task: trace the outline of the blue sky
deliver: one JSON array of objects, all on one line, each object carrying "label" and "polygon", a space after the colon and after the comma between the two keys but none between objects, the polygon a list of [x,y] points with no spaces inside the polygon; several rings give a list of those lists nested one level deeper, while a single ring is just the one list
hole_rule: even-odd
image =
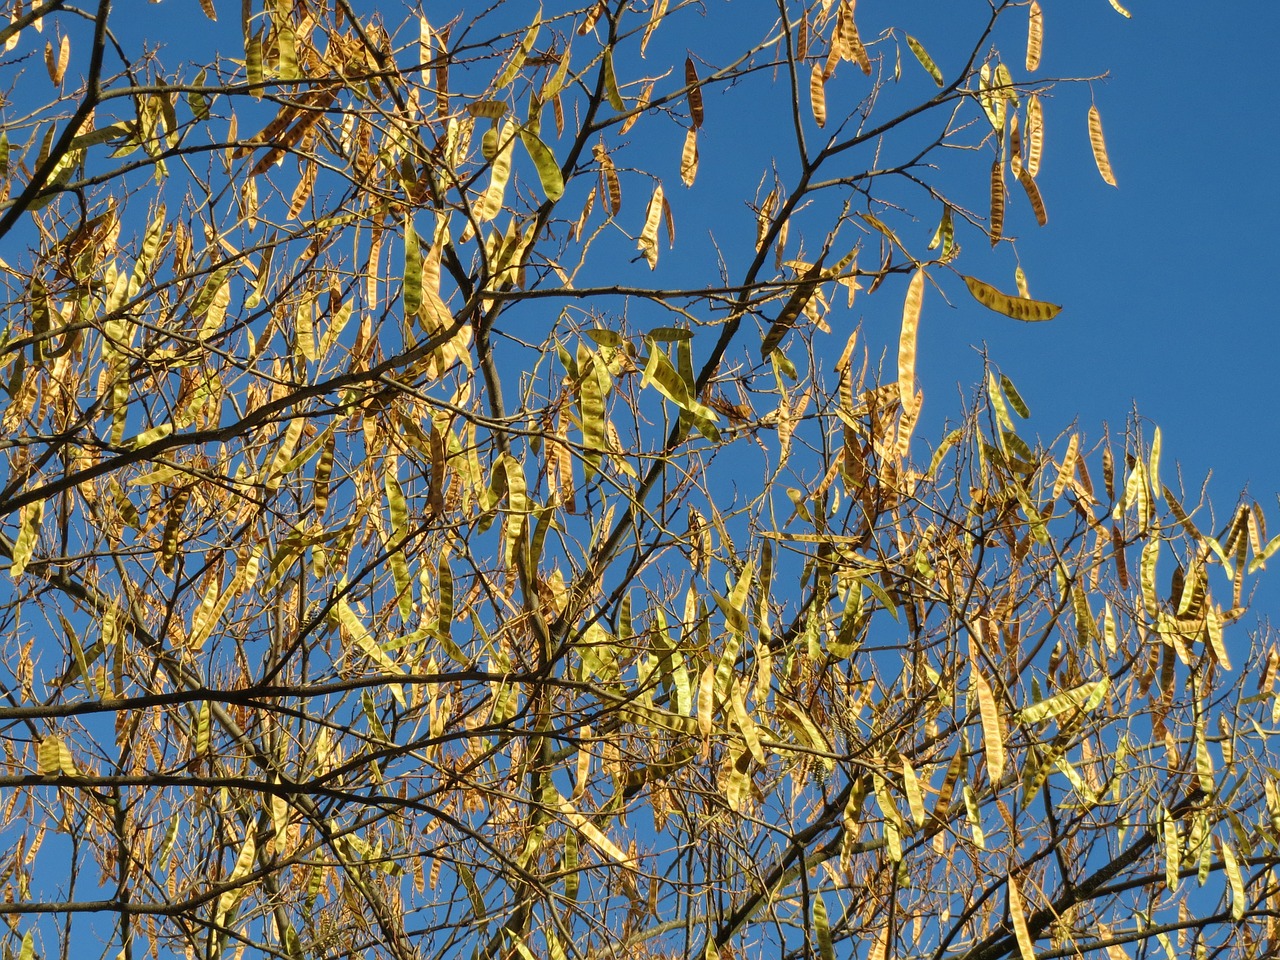
[{"label": "blue sky", "polygon": [[[1037,295],[1065,304],[1054,323],[1024,326],[964,305],[954,324],[934,324],[921,349],[925,383],[972,379],[973,364],[955,364],[968,337],[981,336],[1024,394],[1041,429],[1052,432],[1074,415],[1092,437],[1104,421],[1120,427],[1132,406],[1162,428],[1166,457],[1181,464],[1189,493],[1213,470],[1210,492],[1222,521],[1245,486],[1272,518],[1280,485],[1275,367],[1280,340],[1274,285],[1274,225],[1280,216],[1280,186],[1268,171],[1280,136],[1280,115],[1270,94],[1272,47],[1280,32],[1280,7],[1260,0],[1231,4],[1231,11],[1190,3],[1131,2],[1132,20],[1118,17],[1104,0],[1045,3],[1045,72],[1110,73],[1094,87],[1119,188],[1106,186],[1091,163],[1083,105],[1046,103],[1046,159],[1040,179],[1051,218],[1042,232],[1024,231],[1019,250]],[[1254,612],[1264,616],[1280,602],[1280,590],[1264,576]]]},{"label": "blue sky", "polygon": [[[1097,440],[1105,422],[1120,430],[1133,407],[1163,430],[1166,463],[1180,462],[1189,492],[1211,470],[1219,527],[1244,486],[1267,507],[1273,504],[1279,475],[1270,369],[1278,346],[1267,256],[1278,216],[1277,187],[1262,165],[1277,141],[1277,112],[1270,98],[1272,47],[1280,33],[1280,11],[1262,0],[1233,4],[1230,14],[1211,15],[1204,5],[1131,0],[1132,20],[1120,18],[1106,0],[1045,0],[1045,62],[1036,77],[1110,75],[1106,78],[1046,93],[1047,150],[1039,181],[1051,216],[1047,228],[1036,228],[1017,189],[1011,190],[1011,224],[1034,295],[1065,305],[1054,323],[1024,324],[990,313],[967,298],[960,283],[938,270],[952,307],[933,289],[926,296],[918,371],[927,397],[920,437],[937,442],[945,419],[958,411],[957,388],[968,391],[981,375],[980,346],[1015,381],[1034,414],[1029,430],[1049,442],[1075,419],[1085,436]],[[659,272],[620,257],[606,282],[662,283],[686,270],[699,285],[708,283],[706,226],[714,226],[721,244],[750,247],[752,221],[742,203],[772,156],[786,150],[755,127],[735,96],[732,114],[710,93],[702,172],[693,192],[679,186],[678,160],[683,131],[675,125],[636,152],[659,151],[681,234],[674,252],[663,246]],[[950,51],[987,7],[985,0],[861,1],[858,21],[868,39],[879,33],[879,21],[903,22],[948,69]],[[208,25],[194,0],[167,0],[160,8],[132,3],[147,16],[132,27],[169,44],[162,58],[171,69],[183,58],[204,59],[213,37],[238,35],[234,5],[217,0],[224,20],[215,28]],[[843,324],[862,323],[874,350],[896,344],[904,284],[901,280],[836,317]],[[710,37],[694,29],[660,31],[655,42],[722,64],[740,43],[730,30]],[[1091,94],[1102,115],[1119,188],[1105,185],[1095,170],[1084,123]],[[960,267],[1012,291],[1014,260],[1006,248],[984,256],[980,236],[962,238],[977,256]],[[773,16],[771,3],[738,1],[743,24],[756,37]],[[906,60],[903,87],[890,95],[908,98],[933,88],[916,64]],[[935,229],[936,207],[921,205],[913,250]],[[625,202],[632,222],[642,213],[647,194],[629,180]],[[989,164],[991,157],[956,155],[960,176]],[[1001,36],[1001,45],[1011,63],[1022,59],[1017,33]],[[1280,586],[1259,595],[1258,614],[1276,608]],[[863,78],[845,64],[837,81],[851,91]],[[427,10],[435,23],[449,19],[454,9],[431,3]],[[981,196],[980,180],[968,186],[968,197]]]},{"label": "blue sky", "polygon": [[1161,426],[1167,453],[1182,463],[1191,484],[1213,468],[1215,497],[1225,509],[1244,484],[1264,506],[1274,502],[1280,463],[1276,450],[1274,368],[1280,316],[1273,293],[1273,225],[1280,216],[1280,187],[1266,171],[1280,135],[1280,116],[1269,94],[1271,46],[1280,34],[1280,7],[1263,1],[1232,4],[1230,17],[1200,4],[1133,2],[1131,21],[1117,16],[1105,0],[1048,2],[1045,6],[1045,56],[1040,73],[1111,74],[1093,85],[1119,187],[1108,187],[1095,171],[1086,134],[1085,106],[1076,92],[1046,103],[1046,157],[1040,179],[1051,221],[1044,230],[1020,230],[1020,252],[1035,294],[1065,305],[1055,323],[1023,326],[963,304],[954,322],[934,323],[922,346],[925,382],[970,381],[973,364],[955,361],[964,344],[976,336],[988,342],[994,359],[1014,378],[1045,430],[1075,415],[1092,435],[1105,420],[1119,427],[1135,402],[1140,414]]}]

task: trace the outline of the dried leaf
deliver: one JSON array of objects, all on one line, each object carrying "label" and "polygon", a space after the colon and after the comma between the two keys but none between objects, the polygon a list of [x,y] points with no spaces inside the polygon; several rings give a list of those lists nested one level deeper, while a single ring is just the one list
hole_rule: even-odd
[{"label": "dried leaf", "polygon": [[903,784],[904,792],[907,798],[909,810],[917,827],[923,827],[926,820],[926,812],[924,807],[922,793],[918,777],[908,758],[904,755],[902,759]]},{"label": "dried leaf", "polygon": [[652,195],[646,212],[645,223],[637,242],[637,246],[652,269],[656,268],[658,257],[657,235],[663,212],[663,189],[661,184],[657,184]]},{"label": "dried leaf", "polygon": [[494,81],[493,90],[501,90],[511,83],[519,72],[524,66],[527,58],[532,51],[540,30],[542,9],[540,4],[538,10],[532,22],[523,35]]},{"label": "dried leaf", "polygon": [[996,245],[1002,237],[1006,198],[1006,193],[1003,174],[1003,162],[997,158],[992,164],[990,180],[990,225],[989,230],[992,246]]},{"label": "dried leaf", "polygon": [[[640,49],[641,57],[644,57],[649,40],[667,11],[669,0],[654,0],[651,9],[649,21],[643,34]],[[606,9],[606,5],[602,2],[597,9]],[[580,33],[586,32],[580,29]]]},{"label": "dried leaf", "polygon": [[1083,683],[1068,690],[1062,691],[1021,709],[1017,714],[1022,723],[1033,724],[1052,719],[1070,710],[1083,709],[1090,703],[1097,703],[1109,688],[1109,681],[1105,679]]},{"label": "dried leaf", "polygon": [[603,56],[603,75],[606,98],[612,108],[618,112],[623,112],[626,107],[621,97],[613,64],[612,47],[606,47]]},{"label": "dried leaf", "polygon": [[1037,223],[1041,226],[1047,225],[1047,212],[1037,185],[1028,167],[1024,166],[1019,172],[1018,179],[1024,190],[1031,204]]},{"label": "dried leaf", "polygon": [[548,200],[554,202],[563,195],[564,183],[561,171],[552,152],[546,145],[531,129],[522,128],[520,134],[521,141],[533,161],[538,173],[544,194]]},{"label": "dried leaf", "polygon": [[61,763],[62,744],[60,738],[55,734],[50,734],[42,739],[37,749],[37,772],[44,776],[57,776],[62,772]]},{"label": "dried leaf", "polygon": [[1027,154],[1024,168],[1033,177],[1038,176],[1043,147],[1043,119],[1041,103],[1037,95],[1033,94],[1028,97],[1026,108],[1026,124]]},{"label": "dried leaf", "polygon": [[621,866],[632,866],[633,858],[629,857],[614,843],[588,818],[575,809],[571,802],[559,796],[559,807],[570,824],[601,853]]},{"label": "dried leaf", "polygon": [[898,386],[904,410],[912,409],[915,396],[915,367],[918,325],[921,311],[925,280],[924,268],[918,268],[910,280],[904,304],[898,354]]},{"label": "dried leaf", "polygon": [[940,69],[918,40],[911,35],[907,35],[906,40],[909,47],[921,65],[940,88],[944,85],[943,75]]},{"label": "dried leaf", "polygon": [[1025,66],[1028,72],[1035,71],[1039,66],[1041,58],[1043,39],[1043,18],[1041,6],[1036,0],[1032,0],[1029,7],[1028,35]]},{"label": "dried leaf", "polygon": [[835,954],[827,909],[821,892],[817,892],[813,897],[813,919],[820,960],[835,960]]},{"label": "dried leaf", "polygon": [[1022,139],[1018,114],[1014,113],[1011,118],[1009,129],[1009,152],[1010,168],[1016,178],[1023,166],[1022,151]]},{"label": "dried leaf", "polygon": [[1230,844],[1225,841],[1221,841],[1220,846],[1224,870],[1228,878],[1231,895],[1231,915],[1236,922],[1242,921],[1249,904],[1247,900],[1243,876],[1234,851]]},{"label": "dried leaf", "polygon": [[1100,115],[1096,105],[1091,105],[1088,114],[1088,122],[1089,136],[1095,162],[1100,174],[1105,182],[1112,186],[1116,186],[1116,180],[1108,156],[1101,123]]},{"label": "dried leaf", "polygon": [[1010,378],[1002,373],[999,378],[1002,391],[1009,401],[1009,406],[1023,419],[1028,419],[1030,415],[1029,408],[1014,385]]},{"label": "dried leaf", "polygon": [[301,177],[291,197],[288,213],[288,219],[296,219],[301,213],[312,194],[316,180],[317,172],[317,164],[309,159],[304,162]]},{"label": "dried leaf", "polygon": [[846,44],[853,59],[865,75],[870,76],[871,72],[871,65],[869,57],[856,26],[853,14],[853,3],[849,4],[846,20]]},{"label": "dried leaf", "polygon": [[1013,318],[1029,322],[1050,320],[1062,310],[1061,306],[1046,302],[1013,297],[1002,293],[991,285],[972,277],[961,275],[973,297],[989,309]]},{"label": "dried leaf", "polygon": [[698,167],[697,128],[692,128],[687,132],[681,160],[681,175],[682,181],[686,187],[691,187],[696,179]]},{"label": "dried leaf", "polygon": [[1036,960],[1034,944],[1028,928],[1024,906],[1015,876],[1009,876],[1007,882],[1007,895],[1010,918],[1022,960]]},{"label": "dried leaf", "polygon": [[404,231],[404,267],[402,279],[402,300],[405,317],[416,315],[422,302],[423,263],[420,238],[414,226],[411,213],[406,215]]},{"label": "dried leaf", "polygon": [[799,283],[766,333],[761,346],[761,357],[767,359],[780,342],[788,330],[792,327],[813,294],[822,276],[822,257],[818,263],[811,265],[802,276]]},{"label": "dried leaf", "polygon": [[42,525],[44,500],[36,500],[19,508],[19,530],[12,549],[10,575],[15,580],[23,574],[33,555]]},{"label": "dried leaf", "polygon": [[46,65],[50,78],[54,85],[61,86],[69,62],[70,46],[69,36],[64,34],[60,38],[56,55],[51,41],[47,42],[45,54]]},{"label": "dried leaf", "polygon": [[492,162],[490,181],[488,188],[473,208],[473,217],[478,222],[485,222],[493,219],[502,208],[506,187],[511,173],[512,155],[516,133],[515,123],[505,122],[502,127],[499,136],[498,154]]},{"label": "dried leaf", "polygon": [[688,90],[687,94],[693,128],[697,129],[702,125],[704,118],[704,107],[700,83],[695,64],[690,57],[686,57],[685,66],[685,80]]},{"label": "dried leaf", "polygon": [[972,669],[971,678],[978,703],[986,755],[988,775],[993,786],[998,785],[1002,779],[1005,763],[1004,731],[993,692],[988,682],[975,665]]},{"label": "dried leaf", "polygon": [[597,145],[592,151],[599,165],[601,177],[601,192],[608,208],[610,218],[616,216],[620,209],[621,197],[620,181],[613,162],[602,145]]}]

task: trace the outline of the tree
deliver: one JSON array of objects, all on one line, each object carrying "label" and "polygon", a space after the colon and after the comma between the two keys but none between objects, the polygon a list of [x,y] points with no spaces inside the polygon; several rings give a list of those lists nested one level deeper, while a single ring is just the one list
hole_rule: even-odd
[{"label": "tree", "polygon": [[[1271,956],[1277,953],[1275,690],[1280,652],[1266,636],[1238,632],[1252,576],[1277,547],[1252,501],[1216,518],[1162,463],[1159,435],[1135,420],[1122,436],[1034,438],[1017,387],[996,368],[936,443],[912,439],[923,399],[913,368],[922,300],[963,295],[1021,322],[1051,319],[1058,307],[982,280],[1046,209],[1035,180],[1043,141],[1040,5],[998,1],[932,55],[908,32],[921,11],[901,3],[881,30],[849,0],[748,9],[686,3],[597,3],[566,12],[501,3],[439,23],[430,9],[360,10],[350,0],[244,3],[239,30],[216,21],[165,51],[128,40],[127,11],[50,1],[11,14],[4,161],[3,552],[7,557],[3,807],[6,954],[339,957],[888,957]],[[699,171],[699,143],[734,130],[735,149],[773,161]],[[1087,124],[1100,173],[1114,183],[1095,106]],[[42,49],[56,96],[43,104],[29,65]],[[849,308],[878,292],[861,339]],[[897,366],[882,378],[871,355],[896,342]],[[939,218],[929,243],[915,217]]]}]

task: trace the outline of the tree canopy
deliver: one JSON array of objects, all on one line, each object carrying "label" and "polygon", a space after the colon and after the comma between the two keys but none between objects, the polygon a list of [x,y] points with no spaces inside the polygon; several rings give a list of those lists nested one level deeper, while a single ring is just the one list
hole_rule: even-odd
[{"label": "tree canopy", "polygon": [[1183,483],[1155,428],[1136,419],[1114,434],[1055,424],[1045,439],[997,357],[938,437],[919,436],[918,325],[953,304],[1026,323],[1053,320],[1070,290],[1037,300],[1017,260],[1017,235],[1047,224],[1039,174],[1050,94],[1076,111],[1103,180],[1116,183],[1090,87],[1040,70],[1048,17],[1039,3],[998,0],[959,14],[944,47],[925,48],[926,4],[605,2],[564,9],[503,0],[449,17],[433,7],[320,0],[190,4],[190,37],[148,38],[136,8],[15,0],[4,42],[0,510],[3,533],[2,869],[5,956],[513,958],[843,958],[1264,957],[1280,953],[1275,728],[1280,647],[1242,624],[1254,577],[1280,544],[1251,500],[1217,512]]}]

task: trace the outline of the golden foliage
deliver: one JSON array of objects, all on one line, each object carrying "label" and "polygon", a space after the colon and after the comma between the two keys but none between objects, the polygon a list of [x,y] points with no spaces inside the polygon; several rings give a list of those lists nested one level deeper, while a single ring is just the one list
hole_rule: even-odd
[{"label": "golden foliage", "polygon": [[[917,4],[886,5],[889,29],[859,34],[853,0],[754,11],[718,2],[469,7],[448,24],[432,11],[254,0],[189,46],[144,44],[147,20],[119,7],[15,6],[6,22],[0,283],[6,320],[0,350],[0,550],[7,562],[3,859],[9,956],[71,954],[93,939],[114,955],[487,958],[904,956],[942,951],[965,960],[1113,951],[1122,935],[1149,952],[1172,923],[1199,924],[1215,957],[1256,955],[1274,925],[1276,648],[1239,624],[1257,575],[1280,546],[1251,502],[1218,520],[1176,484],[1158,433],[1054,434],[992,363],[983,390],[937,438],[920,412],[937,360],[920,328],[924,293],[984,339],[982,306],[1021,321],[1049,321],[1063,308],[973,277],[1019,247],[1006,201],[1006,160],[1043,224],[1041,101],[1008,65],[1022,60],[1020,4],[996,4],[998,26],[970,51],[939,43]],[[1191,871],[1220,875],[1221,905],[1165,895]],[[1041,59],[1041,10],[1028,5],[1027,69]],[[1096,107],[1089,128],[1098,169],[1113,183]],[[964,176],[965,162],[996,147],[990,178]],[[1053,95],[1074,103],[1085,87],[1062,82]]]}]

